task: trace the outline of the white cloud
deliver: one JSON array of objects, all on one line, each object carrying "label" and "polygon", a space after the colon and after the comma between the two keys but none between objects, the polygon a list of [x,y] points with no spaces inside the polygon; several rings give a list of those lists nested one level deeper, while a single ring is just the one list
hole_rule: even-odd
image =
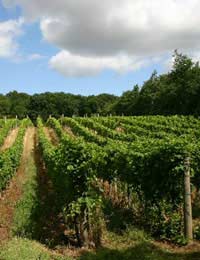
[{"label": "white cloud", "polygon": [[67,51],[61,51],[56,55],[51,58],[50,63],[50,67],[56,70],[62,74],[66,76],[79,76],[77,77],[85,76],[91,76],[95,75],[99,73],[105,69],[110,69],[116,71],[120,73],[127,72],[131,70],[135,70],[140,68],[146,65],[147,61],[131,58],[127,56],[123,55],[119,55],[114,57],[95,57],[75,55],[70,53]]},{"label": "white cloud", "polygon": [[[51,59],[50,64],[55,68],[67,76],[72,74],[83,75],[109,68],[117,71],[121,71],[121,66],[126,70],[133,70],[139,66],[133,66],[139,59],[140,66],[145,65],[147,57],[157,57],[164,56],[175,49],[181,49],[185,51],[193,50],[197,52],[200,48],[199,44],[200,40],[200,15],[199,17],[200,4],[200,0],[150,0],[152,1],[142,0],[81,0],[34,0],[30,1],[24,0],[3,0],[4,4],[11,6],[17,4],[23,8],[26,19],[33,20],[40,20],[40,27],[45,40],[62,49],[59,53]],[[76,60],[76,65],[72,66],[78,70],[76,74],[68,65],[69,56]],[[125,57],[126,62],[121,65],[121,57]]]},{"label": "white cloud", "polygon": [[9,58],[15,56],[18,48],[18,43],[17,45],[16,39],[22,32],[21,28],[23,23],[23,19],[21,18],[17,20],[10,20],[2,22],[0,22],[0,57],[7,58]]},{"label": "white cloud", "polygon": [[46,57],[42,55],[37,53],[28,54],[22,54],[20,50],[20,47],[18,43],[18,37],[20,37],[23,33],[22,27],[25,23],[24,18],[23,19],[22,17],[17,20],[9,20],[1,22],[0,23],[0,58],[8,58],[12,60],[14,62],[19,63],[28,61],[32,61],[39,60],[44,58]]},{"label": "white cloud", "polygon": [[[86,55],[115,55],[121,52],[125,52],[130,55],[143,55],[156,54],[160,53],[181,47],[184,48],[194,48],[199,46],[200,32],[200,27],[196,26],[200,21],[198,12],[194,15],[192,4],[186,4],[186,1],[182,1],[166,0],[165,2],[158,0],[150,1],[138,0],[134,1],[130,0],[117,1],[110,0],[102,3],[96,0],[80,2],[74,0],[72,5],[71,1],[65,1],[65,8],[57,15],[51,14],[41,19],[41,28],[44,38],[49,42],[61,48],[66,49],[71,52]],[[200,4],[196,4],[197,11],[199,10]],[[91,4],[91,1],[95,2],[96,5]]]}]

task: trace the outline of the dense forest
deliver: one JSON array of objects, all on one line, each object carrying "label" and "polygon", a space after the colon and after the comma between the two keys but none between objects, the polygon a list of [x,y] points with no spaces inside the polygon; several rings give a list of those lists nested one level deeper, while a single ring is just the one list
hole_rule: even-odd
[{"label": "dense forest", "polygon": [[19,93],[15,91],[9,93],[5,95],[0,95],[0,116],[17,116],[22,118],[28,115],[30,118],[35,119],[39,115],[45,119],[50,115],[57,117],[62,115],[69,116],[77,115],[82,116],[95,114],[106,115],[110,114],[115,115],[168,115],[179,114],[186,115],[190,114],[197,115],[200,113],[200,67],[198,62],[194,62],[191,58],[175,51],[173,55],[174,61],[171,71],[165,74],[159,75],[154,71],[149,79],[140,87],[138,85],[134,86],[132,90],[124,92],[120,97],[108,94],[104,94],[88,96],[75,95],[61,92],[62,93],[52,93],[48,92],[40,94],[29,95],[25,93]]}]

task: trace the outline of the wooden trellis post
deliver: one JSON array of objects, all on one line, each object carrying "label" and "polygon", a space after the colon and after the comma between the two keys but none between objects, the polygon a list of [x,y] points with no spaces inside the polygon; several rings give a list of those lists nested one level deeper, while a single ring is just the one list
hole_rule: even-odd
[{"label": "wooden trellis post", "polygon": [[16,115],[16,127],[18,127],[18,115]]},{"label": "wooden trellis post", "polygon": [[191,196],[190,177],[190,159],[188,156],[185,160],[184,164],[185,168],[184,175],[184,219],[185,235],[186,239],[190,240],[190,242],[193,238],[193,234],[192,219],[192,211]]}]

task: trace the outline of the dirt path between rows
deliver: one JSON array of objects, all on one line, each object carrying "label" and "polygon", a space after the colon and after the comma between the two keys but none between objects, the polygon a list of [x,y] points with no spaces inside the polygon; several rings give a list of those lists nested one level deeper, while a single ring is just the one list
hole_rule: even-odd
[{"label": "dirt path between rows", "polygon": [[6,241],[10,238],[11,234],[10,230],[12,225],[14,211],[16,204],[21,196],[22,190],[23,185],[26,180],[25,176],[24,176],[26,164],[29,159],[34,148],[34,142],[35,132],[36,132],[35,128],[32,127],[27,129],[24,139],[24,148],[21,160],[20,166],[17,172],[13,178],[12,179],[8,187],[5,191],[0,194],[0,243],[2,243]]},{"label": "dirt path between rows", "polygon": [[47,137],[49,140],[50,141],[51,141],[53,145],[58,145],[59,141],[59,139],[54,130],[54,129],[47,127],[42,128],[44,129],[44,132]]},{"label": "dirt path between rows", "polygon": [[4,143],[0,149],[0,151],[3,151],[11,147],[14,143],[18,134],[19,128],[19,127],[12,129],[9,133],[7,137],[5,138]]},{"label": "dirt path between rows", "polygon": [[66,133],[70,135],[70,136],[75,138],[76,137],[71,128],[70,127],[65,125],[63,128]]}]

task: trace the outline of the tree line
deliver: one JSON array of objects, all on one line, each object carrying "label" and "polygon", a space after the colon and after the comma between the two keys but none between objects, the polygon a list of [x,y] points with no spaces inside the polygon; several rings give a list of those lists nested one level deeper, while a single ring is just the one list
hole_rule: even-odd
[{"label": "tree line", "polygon": [[132,90],[124,92],[120,97],[114,95],[108,94],[93,95],[89,96],[75,95],[63,92],[57,93],[52,93],[48,92],[40,94],[29,95],[25,93],[19,93],[16,91],[12,91],[5,95],[0,95],[0,117],[5,116],[12,117],[17,115],[20,119],[28,115],[32,119],[36,119],[38,115],[39,115],[45,119],[51,115],[55,117],[66,116],[90,116],[95,114],[104,115],[172,115],[176,114],[187,115],[199,115],[200,111],[200,67],[198,62],[194,62],[191,58],[175,51],[173,55],[173,65],[170,72],[160,75],[159,76],[155,70],[149,79],[140,87],[136,84]]},{"label": "tree line", "polygon": [[52,93],[48,92],[40,94],[29,95],[25,93],[19,93],[16,91],[12,91],[5,95],[0,95],[0,116],[14,117],[17,115],[19,119],[28,116],[34,120],[39,116],[46,119],[51,115],[57,118],[62,115],[71,117],[72,116],[78,116],[91,115],[97,113],[105,115],[110,111],[110,105],[117,101],[119,98],[113,95],[107,94],[103,94],[96,96],[89,96],[87,97],[79,95],[75,95],[61,92],[59,93]]}]

